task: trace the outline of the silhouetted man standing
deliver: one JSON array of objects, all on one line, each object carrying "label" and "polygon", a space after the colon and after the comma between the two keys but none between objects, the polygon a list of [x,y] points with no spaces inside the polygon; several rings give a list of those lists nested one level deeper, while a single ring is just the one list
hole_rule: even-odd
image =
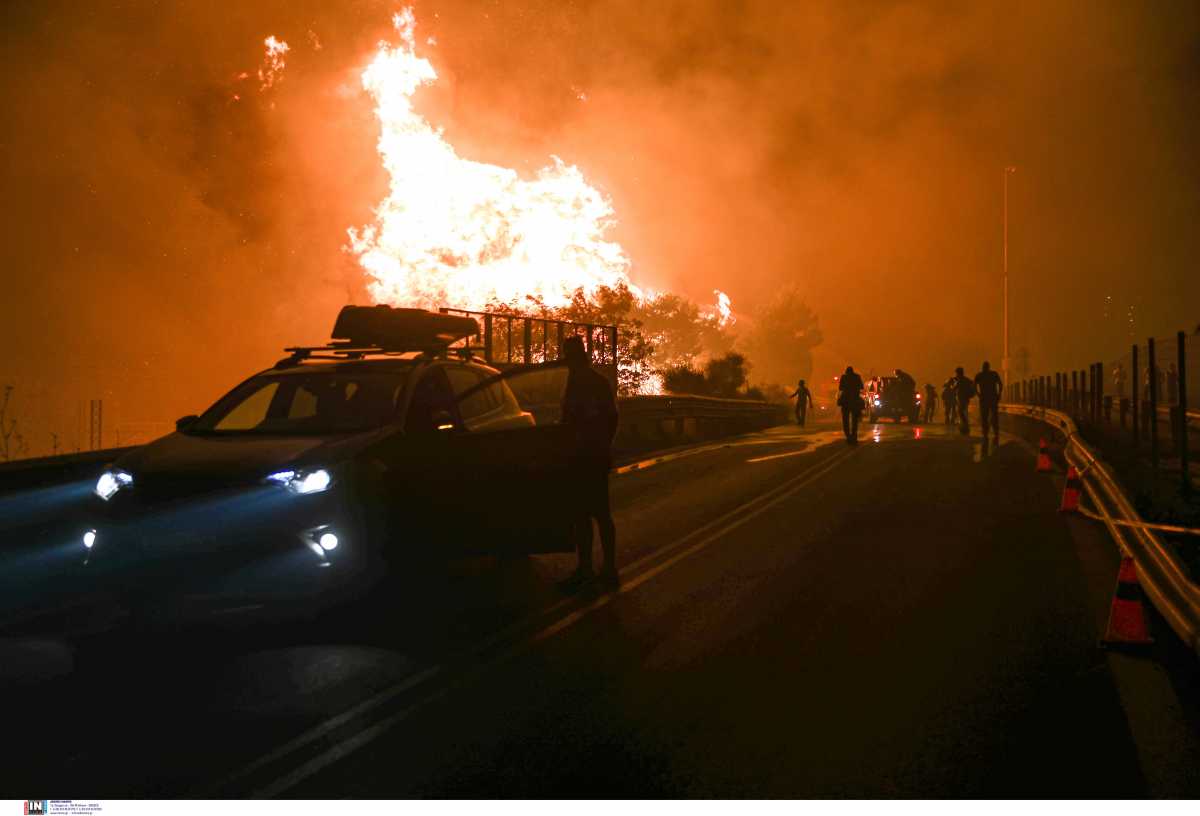
[{"label": "silhouetted man standing", "polygon": [[795,415],[799,426],[804,427],[806,420],[806,414],[808,409],[812,404],[811,392],[806,386],[804,379],[799,379],[796,391],[789,396],[796,398]]},{"label": "silhouetted man standing", "polygon": [[936,406],[938,398],[937,390],[932,383],[927,383],[924,389],[924,396],[925,400],[924,411],[924,422],[928,423],[932,422],[935,416]]},{"label": "silhouetted man standing", "polygon": [[572,336],[563,341],[562,354],[569,371],[562,407],[562,423],[573,430],[573,449],[569,452],[570,486],[572,497],[577,501],[580,520],[587,525],[586,534],[579,536],[577,551],[579,560],[575,573],[565,583],[565,588],[574,589],[593,579],[592,552],[593,535],[591,521],[595,519],[604,553],[604,564],[599,580],[608,588],[615,589],[619,583],[615,554],[615,527],[611,512],[608,481],[612,460],[611,446],[617,427],[617,409],[612,389],[607,379],[593,368],[580,336]]},{"label": "silhouetted man standing", "polygon": [[955,421],[956,409],[956,405],[955,382],[952,376],[943,384],[942,391],[942,396],[944,415],[944,424],[950,425]]},{"label": "silhouetted man standing", "polygon": [[845,372],[839,380],[839,393],[838,404],[841,409],[844,434],[849,444],[857,444],[858,427],[863,407],[863,400],[861,394],[864,386],[861,377],[855,372],[851,366],[847,366]]},{"label": "silhouetted man standing", "polygon": [[991,369],[989,361],[983,361],[982,370],[974,377],[974,384],[978,394],[980,407],[982,431],[984,442],[987,441],[989,425],[992,429],[994,442],[998,445],[999,435],[998,408],[1002,393],[1003,385],[999,374]]},{"label": "silhouetted man standing", "polygon": [[957,367],[953,380],[958,414],[960,421],[960,432],[964,435],[969,435],[969,402],[975,395],[975,384],[965,376],[963,367]]}]

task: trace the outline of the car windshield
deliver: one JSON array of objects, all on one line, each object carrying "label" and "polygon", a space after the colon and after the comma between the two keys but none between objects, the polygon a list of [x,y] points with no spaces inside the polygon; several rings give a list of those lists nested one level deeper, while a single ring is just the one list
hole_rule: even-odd
[{"label": "car windshield", "polygon": [[369,371],[315,370],[309,371],[260,375],[244,383],[219,401],[196,421],[188,433],[229,434],[311,435],[350,433],[372,429],[383,425],[395,416],[398,402],[409,376],[408,370]]}]

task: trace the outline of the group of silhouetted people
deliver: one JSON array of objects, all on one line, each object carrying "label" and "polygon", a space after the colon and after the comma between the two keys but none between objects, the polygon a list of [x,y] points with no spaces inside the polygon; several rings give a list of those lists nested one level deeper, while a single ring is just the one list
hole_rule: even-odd
[{"label": "group of silhouetted people", "polygon": [[[573,444],[569,459],[573,493],[578,502],[578,567],[563,586],[571,591],[597,579],[605,589],[615,590],[620,585],[616,566],[615,531],[609,500],[609,471],[612,465],[612,443],[617,427],[617,411],[614,393],[607,379],[593,368],[581,338],[575,336],[563,341],[562,356],[569,373],[562,405],[562,423],[573,430]],[[990,429],[996,445],[999,441],[998,411],[1003,385],[999,376],[986,360],[973,379],[967,378],[961,366],[943,386],[940,394],[947,426],[958,420],[962,435],[969,435],[969,401],[978,397],[985,446]],[[859,423],[866,405],[863,397],[864,381],[849,365],[838,383],[843,432],[849,444],[857,444]],[[811,392],[802,378],[790,398],[796,399],[795,416],[798,425],[805,425],[808,410],[813,404]],[[604,556],[602,572],[596,577],[592,564],[592,520],[596,521]],[[933,420],[939,393],[931,382],[923,388],[925,423]],[[916,390],[916,381],[897,368],[896,377]]]},{"label": "group of silhouetted people", "polygon": [[[954,375],[943,384],[940,397],[943,407],[945,424],[950,425],[958,422],[962,435],[970,435],[969,410],[971,400],[978,397],[984,444],[988,442],[989,430],[995,445],[999,443],[999,405],[1003,390],[1003,384],[998,373],[991,369],[989,362],[984,361],[980,370],[973,379],[966,377],[963,367],[956,367]],[[849,444],[856,444],[858,439],[858,427],[865,404],[862,394],[864,386],[862,378],[850,365],[839,379],[838,405],[841,409],[843,431]],[[939,397],[937,388],[930,382],[923,388],[923,420],[927,423],[933,421]],[[904,383],[913,382],[912,378],[897,369],[897,377],[903,376]],[[803,424],[799,402],[796,409],[798,421]],[[801,389],[806,393],[801,380],[801,387],[793,396],[799,396]]]},{"label": "group of silhouetted people", "polygon": [[1003,390],[1003,383],[998,373],[992,370],[988,361],[984,361],[980,370],[973,379],[966,377],[963,367],[956,367],[954,376],[947,380],[943,387],[945,423],[949,425],[958,422],[962,435],[970,435],[969,406],[972,399],[978,397],[983,440],[986,445],[990,430],[994,443],[999,443],[999,405]]}]

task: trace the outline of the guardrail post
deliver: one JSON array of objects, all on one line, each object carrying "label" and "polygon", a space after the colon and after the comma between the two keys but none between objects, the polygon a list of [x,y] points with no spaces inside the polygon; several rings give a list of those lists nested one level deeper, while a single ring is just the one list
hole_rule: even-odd
[{"label": "guardrail post", "polygon": [[523,337],[523,360],[524,364],[528,365],[532,363],[532,328],[530,319],[526,318],[523,321],[524,326]]},{"label": "guardrail post", "polygon": [[484,360],[489,363],[493,362],[493,319],[491,314],[484,314]]},{"label": "guardrail post", "polygon": [[1135,448],[1140,447],[1140,407],[1139,360],[1139,349],[1137,344],[1133,344],[1131,351],[1132,415],[1133,439]]},{"label": "guardrail post", "polygon": [[1088,390],[1086,395],[1085,404],[1082,408],[1082,412],[1094,423],[1097,419],[1095,410],[1096,400],[1096,386],[1094,365],[1089,363],[1088,368],[1082,375],[1088,382]]},{"label": "guardrail post", "polygon": [[1103,363],[1099,362],[1095,364],[1095,373],[1096,391],[1095,402],[1096,422],[1099,423],[1104,416],[1104,405],[1105,393],[1103,369]]},{"label": "guardrail post", "polygon": [[1089,364],[1088,369],[1084,376],[1089,379],[1089,387],[1085,412],[1093,423],[1098,422],[1097,401],[1098,386],[1094,364]]},{"label": "guardrail post", "polygon": [[1158,436],[1158,423],[1157,412],[1158,406],[1157,367],[1155,345],[1155,339],[1151,336],[1148,340],[1147,369],[1149,376],[1149,407],[1151,458],[1152,466],[1156,471],[1159,463]]},{"label": "guardrail post", "polygon": [[1186,334],[1182,331],[1178,331],[1177,336],[1178,407],[1180,428],[1179,454],[1181,471],[1181,489],[1185,496],[1190,494],[1191,488],[1189,463],[1188,430],[1187,431],[1188,413],[1187,388],[1186,375],[1187,370],[1186,359]]},{"label": "guardrail post", "polygon": [[1094,422],[1098,423],[1100,419],[1100,384],[1095,365],[1089,363],[1089,369],[1092,387],[1088,411],[1092,416]]},{"label": "guardrail post", "polygon": [[1084,397],[1084,401],[1081,407],[1081,414],[1087,416],[1090,421],[1094,423],[1097,419],[1095,411],[1095,402],[1096,386],[1094,365],[1089,364],[1087,371],[1081,371],[1081,376],[1085,381],[1085,385],[1086,393]]},{"label": "guardrail post", "polygon": [[1080,400],[1079,379],[1079,372],[1072,369],[1071,376],[1071,409],[1073,413],[1078,414],[1078,409]]}]

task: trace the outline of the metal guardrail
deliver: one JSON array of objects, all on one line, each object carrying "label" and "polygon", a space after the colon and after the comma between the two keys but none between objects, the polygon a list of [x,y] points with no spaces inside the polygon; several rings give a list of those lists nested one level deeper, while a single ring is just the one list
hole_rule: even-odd
[{"label": "metal guardrail", "polygon": [[[1118,545],[1134,559],[1139,579],[1147,595],[1174,631],[1196,653],[1200,656],[1200,585],[1191,580],[1186,567],[1177,556],[1141,518],[1109,469],[1079,436],[1077,426],[1067,414],[1043,406],[1001,405],[1002,412],[1043,422],[1057,428],[1067,439],[1063,454],[1082,474],[1085,488]],[[1123,521],[1121,525],[1114,523],[1114,518]]]},{"label": "metal guardrail", "polygon": [[651,418],[654,414],[666,418],[678,417],[713,418],[768,415],[782,412],[786,414],[787,406],[755,400],[731,399],[686,395],[646,395],[621,398],[618,403],[621,415],[635,415],[641,418]]}]

